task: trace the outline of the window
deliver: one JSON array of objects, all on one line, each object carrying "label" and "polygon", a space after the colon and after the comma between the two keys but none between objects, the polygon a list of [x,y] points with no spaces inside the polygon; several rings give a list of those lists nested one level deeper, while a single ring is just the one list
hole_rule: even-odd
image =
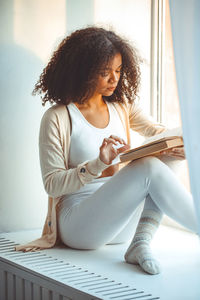
[{"label": "window", "polygon": [[[141,105],[145,111],[149,114],[150,112],[150,72],[151,50],[151,1],[149,0],[103,0],[94,0],[94,23],[97,25],[113,29],[119,34],[130,40],[133,45],[137,48],[140,54],[144,61],[141,66],[141,85],[140,92],[139,96]],[[140,135],[136,133],[132,133],[132,146],[136,146],[144,139]]]},{"label": "window", "polygon": [[[154,70],[154,75],[159,77],[157,85],[157,97],[156,101],[152,101],[152,111],[156,114],[157,111],[157,119],[163,122],[167,127],[172,128],[181,126],[181,120],[179,102],[176,79],[174,60],[172,37],[171,29],[170,14],[169,5],[168,0],[158,0],[157,2],[159,7],[157,10],[159,15],[158,20],[158,26],[160,27],[157,33],[157,38],[158,42],[157,46],[158,60],[159,67],[158,65],[157,70],[158,71]],[[176,173],[179,178],[188,190],[190,190],[189,175],[188,166],[187,161],[184,160],[179,163]],[[164,223],[174,226],[179,227],[177,223],[166,217]]]},{"label": "window", "polygon": [[[163,20],[163,25],[165,26],[164,31],[164,36],[163,59],[163,74],[162,72],[163,80],[163,88],[162,109],[163,107],[162,113],[162,117],[163,123],[167,125],[170,128],[181,126],[181,120],[179,102],[177,88],[175,69],[174,62],[173,48],[170,17],[169,5],[168,1],[164,1],[163,11],[165,11],[164,15],[166,20]],[[190,190],[189,177],[188,166],[186,161],[182,161],[177,171],[179,176],[181,180],[188,190]]]},{"label": "window", "polygon": [[[159,121],[164,123],[170,128],[181,126],[181,122],[175,72],[171,31],[169,8],[169,4],[167,0],[158,0],[154,1],[148,0],[94,0],[94,23],[106,27],[110,27],[120,34],[128,38],[138,49],[140,54],[144,60],[141,66],[141,77],[140,103],[145,111]],[[187,164],[185,161],[180,163],[179,169],[177,171],[180,178],[187,188],[190,190]],[[142,142],[143,138],[136,133],[132,133],[132,146],[136,146]]]}]

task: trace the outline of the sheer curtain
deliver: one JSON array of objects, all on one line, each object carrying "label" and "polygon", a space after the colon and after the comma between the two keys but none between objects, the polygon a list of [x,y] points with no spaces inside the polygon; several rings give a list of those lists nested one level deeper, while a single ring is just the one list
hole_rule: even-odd
[{"label": "sheer curtain", "polygon": [[199,234],[200,232],[200,0],[169,0],[171,20],[173,41],[175,62],[176,74],[182,122],[186,156],[188,161],[191,190],[193,195],[199,226]]}]

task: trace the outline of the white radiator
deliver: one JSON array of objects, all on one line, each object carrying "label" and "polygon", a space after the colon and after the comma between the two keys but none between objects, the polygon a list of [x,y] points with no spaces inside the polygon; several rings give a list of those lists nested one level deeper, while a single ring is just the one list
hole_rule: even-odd
[{"label": "white radiator", "polygon": [[137,289],[135,286],[125,285],[119,282],[95,273],[66,261],[47,255],[44,251],[23,253],[14,251],[13,247],[18,244],[1,234],[0,237],[0,300],[66,300],[70,299],[79,300],[89,299],[122,300],[130,300],[134,299],[145,300],[155,300],[160,298],[147,293],[143,290]]}]

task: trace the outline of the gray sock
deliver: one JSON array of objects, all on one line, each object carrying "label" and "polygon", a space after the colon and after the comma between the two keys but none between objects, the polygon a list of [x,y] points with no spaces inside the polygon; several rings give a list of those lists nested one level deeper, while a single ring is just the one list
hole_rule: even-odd
[{"label": "gray sock", "polygon": [[126,262],[134,264],[139,264],[144,271],[148,273],[153,275],[157,274],[161,272],[161,268],[159,263],[153,256],[151,250],[150,245],[149,245],[154,235],[157,230],[159,225],[162,218],[162,213],[158,211],[151,210],[145,209],[142,213],[140,220],[137,227],[136,232],[132,241],[124,256]]}]

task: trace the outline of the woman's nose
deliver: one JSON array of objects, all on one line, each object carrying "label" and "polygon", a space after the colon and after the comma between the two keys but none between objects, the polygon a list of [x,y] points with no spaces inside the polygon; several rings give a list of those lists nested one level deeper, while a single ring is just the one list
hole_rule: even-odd
[{"label": "woman's nose", "polygon": [[118,75],[114,72],[112,72],[110,79],[112,82],[117,82],[118,80]]}]

